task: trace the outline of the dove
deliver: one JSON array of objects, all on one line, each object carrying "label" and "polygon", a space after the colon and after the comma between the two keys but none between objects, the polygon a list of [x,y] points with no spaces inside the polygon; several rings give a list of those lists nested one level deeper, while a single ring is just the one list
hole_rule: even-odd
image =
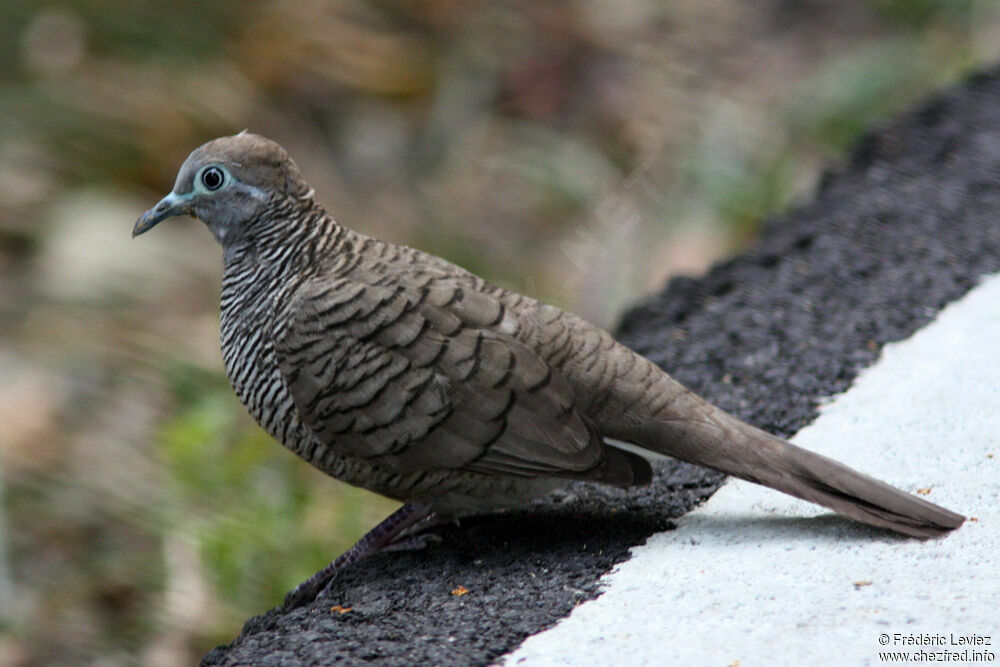
[{"label": "dove", "polygon": [[667,456],[711,468],[818,504],[860,522],[919,538],[940,537],[964,523],[961,515],[753,427],[700,398],[652,362],[617,342],[611,334],[571,313],[495,285],[439,257],[405,246],[378,240],[340,225],[316,200],[314,192],[284,149],[265,137],[245,132],[207,142],[192,152],[180,168],[173,190],[134,224],[133,237],[169,218],[188,214],[202,221],[222,248],[221,349],[227,375],[241,403],[273,438],[328,475],[405,503],[344,554],[293,591],[286,602],[297,603],[320,596],[341,568],[388,547],[420,546],[422,529],[437,518],[456,517],[523,504],[575,479],[630,489],[652,480],[651,459]]}]

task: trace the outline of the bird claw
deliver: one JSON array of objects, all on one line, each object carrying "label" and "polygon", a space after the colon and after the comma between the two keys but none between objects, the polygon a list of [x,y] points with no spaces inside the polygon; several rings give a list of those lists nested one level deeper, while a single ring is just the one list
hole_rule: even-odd
[{"label": "bird claw", "polygon": [[440,540],[439,536],[418,532],[436,524],[434,515],[428,506],[419,504],[408,504],[399,509],[370,531],[342,555],[287,594],[283,602],[283,609],[287,611],[328,595],[332,584],[341,570],[350,565],[382,551],[392,551],[424,548],[433,541]]},{"label": "bird claw", "polygon": [[[338,568],[326,577],[315,581],[309,580],[300,584],[285,596],[283,603],[283,609],[289,610],[316,600],[327,597],[340,569]],[[378,552],[391,552],[415,550],[422,550],[443,540],[439,535],[431,533],[423,533],[415,535],[404,535],[381,548]]]},{"label": "bird claw", "polygon": [[303,606],[318,599],[325,597],[329,592],[337,573],[333,572],[326,578],[319,580],[310,579],[299,584],[285,596],[282,605],[283,611],[289,611],[298,607]]}]

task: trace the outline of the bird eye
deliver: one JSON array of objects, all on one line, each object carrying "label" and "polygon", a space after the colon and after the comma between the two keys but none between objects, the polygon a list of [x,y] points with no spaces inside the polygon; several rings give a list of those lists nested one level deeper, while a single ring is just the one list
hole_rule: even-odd
[{"label": "bird eye", "polygon": [[219,167],[209,167],[202,172],[201,177],[201,181],[205,188],[210,191],[214,191],[220,188],[223,184],[225,180],[225,174]]}]

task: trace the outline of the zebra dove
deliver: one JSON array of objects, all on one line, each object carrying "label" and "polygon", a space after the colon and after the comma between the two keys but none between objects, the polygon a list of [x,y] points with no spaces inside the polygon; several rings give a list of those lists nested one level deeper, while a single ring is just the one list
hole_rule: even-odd
[{"label": "zebra dove", "polygon": [[386,547],[419,542],[417,532],[432,516],[451,517],[519,504],[571,480],[588,480],[625,488],[649,483],[652,473],[648,459],[666,455],[708,467],[817,503],[861,522],[922,538],[941,536],[962,524],[964,517],[745,424],[692,393],[651,362],[616,342],[610,334],[571,314],[494,285],[438,257],[411,248],[377,240],[340,226],[323,208],[284,149],[264,137],[245,132],[206,143],[192,152],[180,169],[173,191],[135,222],[133,237],[174,216],[189,214],[202,220],[222,247],[225,267],[221,298],[221,345],[227,373],[238,397],[261,426],[277,440],[328,475],[406,503],[347,552],[290,594],[292,604],[321,594],[339,568]]}]

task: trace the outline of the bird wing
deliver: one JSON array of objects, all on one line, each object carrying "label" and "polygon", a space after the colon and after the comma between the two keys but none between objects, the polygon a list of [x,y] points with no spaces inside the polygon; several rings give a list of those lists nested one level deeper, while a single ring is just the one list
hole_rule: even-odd
[{"label": "bird wing", "polygon": [[411,288],[395,285],[375,285],[344,278],[307,283],[298,288],[276,319],[280,324],[273,341],[280,368],[303,421],[321,442],[343,454],[371,460],[400,473],[447,468],[497,474],[531,476],[552,475],[588,477],[587,472],[601,465],[606,448],[594,425],[574,408],[574,391],[568,382],[529,347],[496,329],[507,313],[499,299],[454,282]]}]

